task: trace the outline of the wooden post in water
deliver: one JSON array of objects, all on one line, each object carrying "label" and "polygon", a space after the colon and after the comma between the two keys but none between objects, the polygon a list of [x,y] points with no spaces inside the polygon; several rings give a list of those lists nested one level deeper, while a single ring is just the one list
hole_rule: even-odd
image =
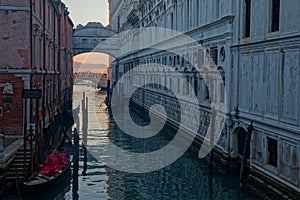
[{"label": "wooden post in water", "polygon": [[239,179],[241,188],[243,188],[247,178],[248,178],[249,174],[249,171],[247,171],[248,160],[250,156],[250,145],[251,139],[253,128],[253,121],[251,121],[251,123],[249,127],[247,129],[247,133],[245,142],[244,146],[244,150],[241,164],[240,177]]},{"label": "wooden post in water", "polygon": [[88,123],[88,98],[87,96],[86,98],[84,93],[83,100],[83,110],[84,110],[82,114],[83,116],[83,132],[82,130],[83,137],[83,141],[82,145],[84,156],[84,162],[82,175],[86,175],[87,169],[87,139]]},{"label": "wooden post in water", "polygon": [[75,127],[74,132],[74,155],[73,172],[73,180],[72,189],[73,199],[77,200],[78,198],[79,200],[78,189],[78,175],[79,157],[79,135],[77,130]]},{"label": "wooden post in water", "polygon": [[82,107],[82,134],[84,132],[85,128],[85,92],[83,92]]}]

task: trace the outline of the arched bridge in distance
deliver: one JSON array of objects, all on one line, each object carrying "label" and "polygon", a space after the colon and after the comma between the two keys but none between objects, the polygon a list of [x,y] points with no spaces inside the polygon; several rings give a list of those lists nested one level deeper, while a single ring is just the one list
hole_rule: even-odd
[{"label": "arched bridge in distance", "polygon": [[84,72],[77,72],[79,73],[74,73],[74,83],[77,84],[75,83],[80,83],[86,81],[90,81],[94,83],[96,86],[99,82],[101,77],[101,74],[100,73]]}]

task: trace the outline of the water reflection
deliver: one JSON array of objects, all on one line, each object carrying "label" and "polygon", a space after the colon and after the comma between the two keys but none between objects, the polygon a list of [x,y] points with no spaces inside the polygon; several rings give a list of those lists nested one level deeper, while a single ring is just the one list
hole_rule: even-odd
[{"label": "water reflection", "polygon": [[[246,192],[242,193],[239,189],[238,177],[224,174],[219,169],[215,168],[211,171],[208,170],[208,165],[206,161],[197,159],[197,152],[190,150],[174,163],[163,169],[156,171],[143,174],[131,174],[117,171],[110,168],[93,156],[93,152],[101,153],[103,157],[107,156],[105,145],[109,142],[113,142],[121,148],[137,152],[148,152],[167,144],[173,137],[162,132],[150,140],[142,140],[131,137],[125,134],[118,128],[102,103],[105,97],[94,90],[83,86],[76,86],[74,92],[74,102],[73,104],[76,108],[82,98],[82,92],[86,90],[86,94],[89,98],[89,121],[87,141],[89,147],[89,152],[87,152],[87,166],[86,177],[79,173],[78,177],[78,196],[72,194],[71,190],[65,193],[64,197],[67,199],[101,199],[120,200],[155,199],[160,200],[167,199],[187,199],[191,200],[208,199],[257,199],[257,197]],[[143,124],[147,124],[146,120],[141,118],[137,113],[131,113],[136,123]],[[81,156],[79,163],[79,172],[83,171],[83,156]],[[82,119],[79,113],[79,120],[83,120]],[[76,184],[76,180],[72,182]]]}]

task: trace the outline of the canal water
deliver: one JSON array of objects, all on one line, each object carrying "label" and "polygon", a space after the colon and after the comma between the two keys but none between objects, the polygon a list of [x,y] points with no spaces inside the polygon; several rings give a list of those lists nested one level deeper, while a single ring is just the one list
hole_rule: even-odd
[{"label": "canal water", "polygon": [[[66,199],[75,199],[73,198],[86,199],[121,200],[169,200],[180,199],[184,200],[219,199],[225,200],[244,199],[258,199],[258,197],[247,191],[240,191],[239,186],[238,177],[234,175],[228,175],[218,168],[214,168],[210,174],[208,168],[208,164],[206,160],[201,160],[197,158],[197,152],[190,149],[180,158],[172,164],[160,170],[141,174],[132,174],[114,170],[105,165],[101,160],[95,158],[94,152],[88,152],[87,157],[87,168],[86,175],[82,175],[83,169],[83,156],[81,156],[80,162],[78,182],[78,191],[72,191],[72,182],[69,190],[62,196]],[[138,152],[149,152],[166,144],[173,138],[168,134],[160,133],[151,141],[145,141],[131,137],[121,131],[115,123],[112,116],[109,115],[104,104],[105,95],[90,87],[82,86],[74,86],[74,97],[73,104],[74,108],[81,104],[82,94],[84,91],[89,100],[89,120],[87,142],[89,147],[97,146],[97,149],[103,157],[108,156],[105,151],[101,152],[102,146],[109,142],[113,142],[123,149]],[[148,121],[143,118],[137,113],[131,113],[133,120],[138,124],[144,124]],[[79,116],[81,119],[81,112]]]},{"label": "canal water", "polygon": [[[197,157],[197,152],[190,148],[182,157],[172,164],[162,169],[155,171],[146,173],[138,174],[127,173],[115,170],[107,166],[90,150],[87,154],[87,169],[85,173],[84,168],[84,162],[83,152],[80,152],[79,171],[79,176],[72,179],[68,185],[54,196],[47,194],[41,199],[69,199],[129,200],[218,200],[233,200],[240,199],[244,200],[259,199],[258,197],[248,191],[240,191],[239,186],[238,177],[234,175],[228,175],[221,169],[215,168],[210,172],[207,161]],[[166,145],[172,139],[171,135],[161,132],[156,136],[154,140],[145,142],[129,136],[120,130],[108,112],[104,103],[105,95],[91,87],[75,85],[74,90],[73,107],[75,108],[81,104],[82,96],[83,91],[88,98],[89,106],[87,143],[89,147],[97,147],[98,155],[105,157],[110,155],[103,148],[108,142],[113,142],[121,148],[127,150],[137,152],[148,152]],[[143,118],[137,113],[132,112],[131,115],[134,121],[138,124],[146,124],[147,120]],[[81,130],[82,124],[82,113],[79,114],[80,125],[78,129]],[[13,196],[5,199],[15,199]],[[82,139],[82,132],[80,131],[80,135]],[[74,185],[77,181],[79,183]]]}]

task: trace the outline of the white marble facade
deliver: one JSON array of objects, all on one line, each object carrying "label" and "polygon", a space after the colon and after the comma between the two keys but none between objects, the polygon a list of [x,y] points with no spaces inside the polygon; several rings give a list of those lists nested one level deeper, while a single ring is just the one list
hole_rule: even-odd
[{"label": "white marble facade", "polygon": [[231,47],[233,63],[232,64],[231,95],[230,99],[232,105],[238,105],[240,112],[240,120],[247,124],[251,119],[254,123],[254,132],[251,144],[251,169],[259,171],[293,189],[300,192],[300,173],[299,169],[300,165],[300,103],[299,95],[300,77],[299,56],[300,44],[299,25],[300,2],[295,0],[287,1],[281,0],[277,15],[279,24],[276,30],[271,29],[274,18],[272,15],[272,0],[259,0],[257,1],[251,1],[250,26],[250,36],[245,38],[245,3],[242,1],[236,1],[234,13],[240,18],[234,21],[234,35]]},{"label": "white marble facade", "polygon": [[[150,27],[160,27],[175,30],[186,34],[202,45],[205,50],[212,56],[215,63],[224,73],[226,99],[226,123],[216,148],[226,157],[239,158],[238,146],[245,140],[239,140],[239,130],[246,130],[252,120],[254,128],[251,141],[250,167],[295,190],[300,193],[300,95],[300,69],[299,65],[300,37],[300,0],[257,0],[253,1],[245,0],[152,0],[131,1],[125,0],[117,2],[111,14],[113,28],[121,31],[135,28]],[[186,76],[193,88],[197,90],[201,113],[201,126],[198,133],[199,139],[203,138],[202,132],[206,130],[210,114],[209,102],[206,98],[206,87],[200,77],[194,76],[192,66],[177,59],[176,55],[158,51],[144,50],[138,53],[127,54],[113,63],[111,69],[115,81],[129,70],[141,64],[146,66],[139,77],[132,77],[132,84],[135,79],[154,79],[158,82],[165,81],[169,87],[174,88],[184,96],[188,96],[187,88],[174,77],[164,79],[163,72],[157,71],[157,77],[147,77],[147,63],[157,62],[168,65],[182,73]],[[134,99],[138,104],[147,108],[153,103],[160,102],[177,118],[178,113],[171,96],[165,91],[160,88],[144,88],[142,92],[135,94]],[[188,56],[192,59],[201,60],[202,54],[191,47],[181,47],[176,50],[180,58]],[[186,114],[190,113],[194,106],[186,99]],[[277,15],[273,13],[277,9],[271,6],[280,3]],[[122,41],[124,45],[129,45],[130,36]],[[193,119],[186,124],[193,127]],[[273,24],[278,20],[278,26]],[[251,7],[247,12],[247,6]]]}]

